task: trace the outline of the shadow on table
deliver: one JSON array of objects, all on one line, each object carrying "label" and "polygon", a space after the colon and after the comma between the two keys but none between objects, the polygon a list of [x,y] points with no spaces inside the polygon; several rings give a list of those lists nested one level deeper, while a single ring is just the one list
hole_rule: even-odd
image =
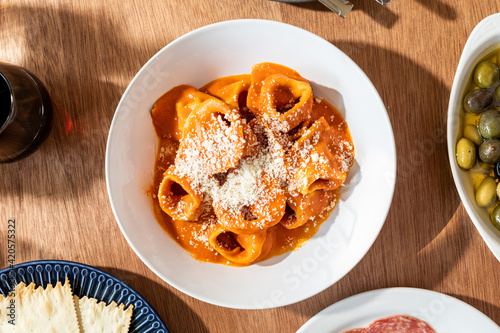
[{"label": "shadow on table", "polygon": [[[354,5],[352,11],[360,10],[366,13],[374,20],[381,25],[387,28],[391,28],[399,19],[398,15],[391,10],[390,6],[383,6],[378,3],[374,0],[359,1],[353,0],[351,1]],[[325,6],[317,1],[308,1],[310,2],[291,3],[287,3],[288,6],[296,7],[307,10],[314,11],[326,12],[332,12]],[[331,13],[333,19],[343,20],[335,14]],[[349,13],[344,19],[350,19]]]},{"label": "shadow on table", "polygon": [[208,330],[200,318],[188,305],[166,288],[164,284],[158,283],[144,276],[124,270],[105,267],[98,267],[98,268],[111,274],[118,278],[138,292],[155,310],[163,321],[170,332],[187,332],[194,327],[196,332],[204,333],[208,333]]},{"label": "shadow on table", "polygon": [[[9,220],[1,221],[0,223],[6,223],[0,229],[0,248],[3,255],[0,259],[0,269],[6,268],[12,265],[20,264],[29,261],[42,260],[54,257],[54,251],[53,247],[41,246],[32,240],[17,236],[18,237],[12,237],[12,235],[16,236],[16,234],[8,231],[9,230],[16,230],[8,227],[8,225],[14,225],[17,230],[21,228],[19,221],[13,224]],[[25,259],[29,257],[29,260]]]},{"label": "shadow on table", "polygon": [[380,4],[374,0],[352,0],[351,2],[354,4],[353,11],[361,11],[367,14],[372,19],[382,26],[386,28],[392,28],[396,23],[399,19],[399,17],[393,10],[391,4],[385,5]]},{"label": "shadow on table", "polygon": [[[316,302],[303,302],[288,306],[287,309],[311,317],[329,305],[359,292],[388,287],[400,286],[436,289],[461,259],[469,246],[473,236],[464,220],[452,218],[460,205],[460,199],[456,191],[449,166],[446,142],[446,127],[447,111],[451,82],[447,85],[427,70],[412,60],[393,51],[368,44],[344,42],[333,43],[354,60],[368,76],[381,96],[387,109],[392,125],[395,138],[397,157],[397,170],[395,190],[392,205],[385,223],[377,239],[363,259],[345,277],[318,296]],[[478,304],[481,311],[489,310]]]},{"label": "shadow on table", "polygon": [[3,177],[0,195],[17,194],[21,195],[30,194],[60,198],[73,198],[92,193],[92,186],[95,181],[104,179],[105,147],[110,124],[118,102],[128,82],[157,49],[145,40],[139,45],[125,38],[127,32],[123,30],[126,26],[116,21],[121,19],[106,14],[103,9],[84,10],[68,9],[46,1],[46,5],[28,6],[9,4],[2,5],[0,26],[6,39],[2,47],[14,54],[18,51],[21,65],[37,75],[45,84],[52,98],[54,106],[53,130],[45,143],[31,156],[14,164],[0,165],[0,174],[19,175],[19,177]]},{"label": "shadow on table", "polygon": [[[450,249],[454,238],[460,238],[462,225],[449,223],[460,204],[449,167],[446,139],[446,128],[447,110],[450,92],[447,85],[424,68],[413,61],[395,52],[367,44],[340,42],[334,44],[351,56],[370,78],[385,103],[392,125],[396,144],[397,162],[396,185],[391,209],[385,224],[372,249],[361,263],[367,265],[377,263],[389,268],[396,273],[398,267],[409,267],[397,277],[385,277],[386,272],[377,269],[374,273],[383,279],[397,281],[404,285],[418,285],[422,278],[439,284],[452,265],[440,265],[440,270],[426,271],[426,266],[437,267],[436,262],[451,263],[456,262],[468,246],[467,242],[461,244],[462,247]],[[439,246],[432,242],[445,230],[450,237]],[[435,251],[422,256],[422,252],[428,252],[431,242],[436,251],[447,250],[446,257]],[[430,275],[422,276],[421,271]]]},{"label": "shadow on table", "polygon": [[428,10],[431,11],[440,17],[451,21],[455,20],[459,17],[455,9],[451,6],[447,4],[440,0],[431,1],[423,0],[415,0]]},{"label": "shadow on table", "polygon": [[[397,21],[399,17],[392,9],[392,7],[397,5],[397,2],[405,0],[394,0],[389,4],[384,6],[378,3],[374,0],[350,0],[354,5],[353,10],[360,10],[368,14],[373,19],[382,25],[388,28],[392,27]],[[457,11],[451,6],[440,0],[431,1],[423,0],[414,0],[421,4],[425,8],[422,10],[426,10],[430,11],[441,18],[451,21],[457,20],[458,16]],[[415,13],[417,17],[420,13]]]}]

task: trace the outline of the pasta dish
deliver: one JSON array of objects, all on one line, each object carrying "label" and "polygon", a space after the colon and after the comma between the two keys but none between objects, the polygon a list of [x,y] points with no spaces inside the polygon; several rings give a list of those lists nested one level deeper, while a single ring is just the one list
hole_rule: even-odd
[{"label": "pasta dish", "polygon": [[168,91],[155,102],[151,111],[153,124],[159,139],[152,193],[157,220],[173,239],[198,260],[235,266],[245,266],[298,248],[315,234],[322,222],[326,220],[339,199],[339,189],[344,183],[354,160],[354,148],[348,127],[340,113],[327,101],[314,96],[310,83],[293,69],[273,63],[262,63],[253,66],[251,73],[219,78],[198,89],[189,85],[180,85]]}]

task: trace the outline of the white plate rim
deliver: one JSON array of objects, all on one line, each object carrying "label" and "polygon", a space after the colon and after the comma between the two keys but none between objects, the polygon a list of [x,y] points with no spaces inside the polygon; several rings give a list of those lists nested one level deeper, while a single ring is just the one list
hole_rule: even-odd
[{"label": "white plate rim", "polygon": [[[425,321],[433,327],[437,333],[468,333],[474,331],[488,333],[498,333],[500,328],[495,322],[479,310],[456,298],[439,292],[425,289],[406,287],[394,287],[368,291],[348,297],[326,308],[307,321],[296,333],[341,333],[350,329],[365,327],[375,320],[394,315],[410,315]],[[464,330],[449,330],[451,327],[462,327]],[[470,323],[474,324],[476,329],[470,330]],[[452,319],[459,322],[451,324]]]}]

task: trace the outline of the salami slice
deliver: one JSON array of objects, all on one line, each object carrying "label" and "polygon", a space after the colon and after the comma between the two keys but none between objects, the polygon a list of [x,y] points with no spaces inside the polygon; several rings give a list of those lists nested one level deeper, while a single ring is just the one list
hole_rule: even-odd
[{"label": "salami slice", "polygon": [[396,315],[376,320],[377,321],[372,322],[363,332],[364,333],[435,333],[435,331],[424,321],[414,317],[405,315]]},{"label": "salami slice", "polygon": [[356,329],[352,329],[348,331],[342,332],[345,333],[363,333],[365,329],[363,328],[354,328]]}]

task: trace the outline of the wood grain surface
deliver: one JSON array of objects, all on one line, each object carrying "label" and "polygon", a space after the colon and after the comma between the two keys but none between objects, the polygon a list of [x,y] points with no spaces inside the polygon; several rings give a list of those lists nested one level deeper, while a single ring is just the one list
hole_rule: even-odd
[{"label": "wood grain surface", "polygon": [[[158,312],[171,332],[294,332],[317,313],[335,302],[358,293],[378,288],[402,286],[423,288],[449,294],[475,307],[500,325],[500,264],[490,252],[466,213],[455,188],[450,171],[445,140],[447,107],[452,83],[461,52],[469,35],[477,23],[487,16],[500,11],[500,1],[394,0],[387,6],[381,6],[373,0],[351,0],[356,6],[344,20],[315,1],[295,5],[263,0],[133,0],[61,0],[47,1],[25,0],[0,0],[0,60],[21,65],[33,72],[46,84],[55,104],[54,128],[49,138],[35,154],[17,163],[0,165],[0,269],[7,266],[7,219],[16,218],[17,263],[42,259],[57,259],[81,262],[103,269],[129,284],[147,299]],[[240,18],[262,18],[289,23],[315,33],[332,43],[354,60],[369,77],[379,92],[388,110],[396,140],[398,171],[393,202],[383,229],[368,253],[355,268],[337,283],[316,296],[292,305],[268,310],[234,310],[204,303],[182,293],[165,283],[146,267],[129,246],[116,223],[108,200],[104,170],[106,142],[110,124],[120,97],[135,74],[150,57],[163,47],[185,33],[211,23]]]}]

